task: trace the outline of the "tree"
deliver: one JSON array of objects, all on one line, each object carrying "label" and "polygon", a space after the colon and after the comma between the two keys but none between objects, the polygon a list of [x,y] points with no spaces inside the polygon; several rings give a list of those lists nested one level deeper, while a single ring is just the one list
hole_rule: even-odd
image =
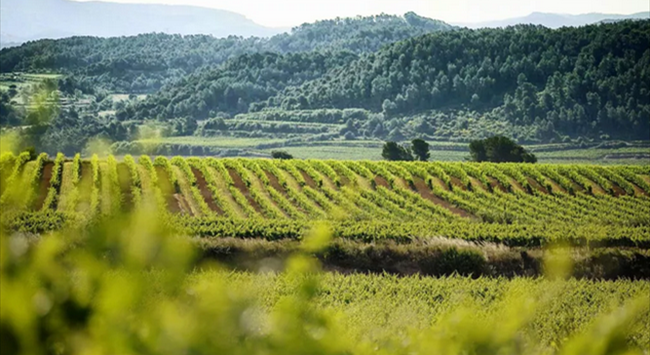
[{"label": "tree", "polygon": [[486,161],[499,163],[504,162],[517,162],[534,163],[538,161],[534,154],[530,153],[511,139],[501,136],[495,136],[482,140],[476,140],[471,142],[469,146],[471,155],[473,161],[480,162]]},{"label": "tree", "polygon": [[412,142],[412,146],[411,148],[412,152],[418,160],[423,161],[428,161],[430,157],[429,144],[423,140],[421,139],[414,139]]},{"label": "tree", "polygon": [[272,151],[271,156],[275,159],[288,160],[293,159],[293,156],[285,151]]},{"label": "tree", "polygon": [[408,149],[404,147],[399,145],[396,142],[390,141],[384,144],[382,152],[382,156],[385,160],[394,161],[412,161],[413,157]]}]

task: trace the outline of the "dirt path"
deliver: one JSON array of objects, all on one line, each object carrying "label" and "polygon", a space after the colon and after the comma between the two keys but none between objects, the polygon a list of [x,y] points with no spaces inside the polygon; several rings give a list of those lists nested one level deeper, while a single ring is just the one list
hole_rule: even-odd
[{"label": "dirt path", "polygon": [[242,179],[237,172],[232,169],[227,168],[230,176],[234,183],[234,185],[246,198],[249,204],[254,208],[256,212],[263,216],[265,215],[258,203],[254,200],[250,194],[249,188],[245,184]]},{"label": "dirt path", "polygon": [[276,190],[281,193],[286,197],[286,190],[279,182],[278,177],[273,174],[267,171],[263,171],[269,180],[272,187]]},{"label": "dirt path", "polygon": [[419,177],[414,177],[414,183],[416,188],[416,192],[418,192],[422,198],[429,200],[435,204],[445,208],[449,210],[453,213],[463,217],[472,218],[472,215],[466,211],[461,209],[438,197],[433,194],[425,182]]},{"label": "dirt path", "polygon": [[595,195],[604,195],[608,194],[599,184],[592,180],[586,177],[585,178],[590,185],[591,187],[592,193]]},{"label": "dirt path", "polygon": [[459,188],[464,191],[467,191],[467,186],[463,184],[461,180],[460,179],[456,177],[450,176],[451,181],[452,185]]},{"label": "dirt path", "polygon": [[494,178],[489,176],[487,178],[493,191],[498,189],[499,190],[502,192],[507,193],[508,191],[501,183]]},{"label": "dirt path", "polygon": [[298,169],[301,174],[307,185],[308,186],[312,188],[317,190],[320,188],[313,179],[310,175],[303,171],[299,169]]},{"label": "dirt path", "polygon": [[387,180],[383,177],[378,175],[379,176],[375,176],[374,181],[376,185],[377,186],[381,186],[388,189],[391,189],[391,187]]},{"label": "dirt path", "polygon": [[226,203],[230,206],[232,210],[236,212],[238,216],[242,218],[246,218],[247,216],[246,214],[239,205],[234,199],[227,185],[223,179],[220,173],[211,167],[207,168],[209,174],[211,174],[215,179],[216,186],[218,190],[220,195]]},{"label": "dirt path", "polygon": [[613,192],[614,190],[614,196],[617,197],[621,196],[622,195],[626,195],[626,194],[625,190],[624,190],[616,184],[617,183],[612,182]]},{"label": "dirt path", "polygon": [[470,176],[469,178],[471,183],[474,190],[475,191],[480,190],[486,192],[488,192],[488,190],[486,186],[477,179],[473,177]]},{"label": "dirt path", "polygon": [[528,184],[529,183],[532,187],[533,189],[543,193],[544,194],[549,194],[549,192],[545,187],[540,184],[534,179],[530,177],[527,177]]},{"label": "dirt path", "polygon": [[554,193],[560,193],[567,194],[567,191],[562,187],[555,181],[547,176],[545,176],[546,180],[551,184],[553,194]]},{"label": "dirt path", "polygon": [[163,195],[165,199],[167,206],[169,212],[177,214],[183,212],[187,213],[187,211],[183,211],[178,200],[175,196],[176,192],[170,181],[169,175],[165,169],[159,166],[155,166],[155,172],[157,177],[158,183],[158,187]]},{"label": "dirt path", "polygon": [[513,189],[513,193],[515,191],[519,191],[524,193],[528,193],[528,191],[515,179],[509,176],[507,178]]},{"label": "dirt path", "polygon": [[204,200],[212,211],[216,212],[219,215],[224,215],[223,210],[215,202],[213,198],[212,193],[208,186],[205,178],[201,172],[201,171],[193,167],[191,169],[194,176],[197,182],[197,186]]},{"label": "dirt path", "polygon": [[33,206],[33,210],[40,211],[43,207],[44,202],[46,198],[51,184],[50,183],[53,173],[54,163],[50,162],[44,164],[38,187],[37,186],[36,194]]}]

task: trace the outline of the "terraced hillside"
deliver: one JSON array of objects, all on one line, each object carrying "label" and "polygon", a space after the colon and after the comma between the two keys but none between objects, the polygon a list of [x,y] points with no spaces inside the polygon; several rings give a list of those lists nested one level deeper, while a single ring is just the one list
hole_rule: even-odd
[{"label": "terraced hillside", "polygon": [[444,163],[296,160],[167,158],[143,156],[136,159],[128,155],[120,162],[113,158],[83,160],[78,156],[67,160],[61,153],[53,160],[43,153],[32,162],[25,153],[19,156],[4,154],[1,158],[1,205],[17,214],[12,224],[16,230],[39,231],[58,228],[70,221],[78,222],[151,204],[165,212],[166,221],[192,235],[275,239],[298,239],[318,220],[330,220],[336,236],[354,240],[369,241],[384,239],[399,241],[440,237],[497,242],[512,246],[536,246],[556,241],[579,245],[620,246],[649,246],[650,240],[650,168],[637,166],[537,165],[505,164]]}]

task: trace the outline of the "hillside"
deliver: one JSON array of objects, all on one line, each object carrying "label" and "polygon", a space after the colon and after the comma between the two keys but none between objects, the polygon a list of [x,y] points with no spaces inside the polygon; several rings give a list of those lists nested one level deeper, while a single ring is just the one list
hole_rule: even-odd
[{"label": "hillside", "polygon": [[[123,209],[137,208],[148,201],[169,212],[191,234],[224,236],[228,232],[238,237],[264,230],[270,221],[284,228],[264,231],[269,239],[297,237],[313,220],[329,220],[338,223],[337,235],[357,240],[426,238],[442,236],[480,241],[503,242],[509,245],[537,245],[559,237],[568,243],[650,244],[645,228],[649,223],[650,173],[646,167],[621,166],[496,164],[293,160],[172,158],[141,156],[137,163],[129,155],[119,164],[115,159],[82,161],[78,156],[71,162],[60,154],[53,163],[44,153],[36,161],[26,162],[24,154],[19,157],[3,153],[0,204],[15,211],[56,211],[88,219],[96,214],[108,215]],[[240,223],[249,226],[239,232],[221,230],[225,223]],[[26,220],[25,228],[42,228],[47,221]],[[467,229],[467,234],[458,234],[453,228]],[[573,231],[562,235],[554,234],[561,229]],[[581,227],[598,225],[597,231]],[[400,228],[381,228],[399,224]],[[369,230],[359,229],[364,224]]]},{"label": "hillside", "polygon": [[2,29],[0,41],[8,40],[25,42],[43,39],[55,39],[74,36],[87,36],[110,37],[129,36],[154,32],[187,35],[205,34],[217,37],[226,37],[231,35],[267,37],[283,32],[282,29],[269,28],[259,25],[239,14],[222,10],[188,6],[133,4],[124,4],[98,1],[84,2],[65,0],[3,0],[0,6]]},{"label": "hillside", "polygon": [[592,13],[576,15],[536,12],[526,16],[493,21],[468,23],[453,23],[461,27],[476,28],[494,28],[512,26],[524,24],[540,25],[548,28],[573,27],[582,26],[604,22],[612,22],[626,20],[650,19],[650,12],[641,12],[627,15],[615,14]]},{"label": "hillside", "polygon": [[[650,52],[646,49],[650,39],[650,20],[554,30],[535,26],[523,26],[505,29],[463,30],[441,32],[409,39],[387,46],[375,53],[365,55],[345,66],[332,67],[325,75],[300,85],[289,85],[276,96],[256,102],[251,90],[230,91],[246,105],[225,105],[224,91],[211,90],[223,69],[198,73],[187,80],[169,85],[132,108],[133,113],[126,116],[139,119],[154,118],[166,120],[176,117],[206,118],[206,114],[226,114],[249,113],[242,119],[335,123],[322,110],[340,110],[363,109],[348,125],[356,137],[400,140],[409,136],[456,137],[459,130],[487,131],[493,134],[506,134],[526,142],[556,142],[581,137],[596,139],[603,137],[646,140],[650,138],[650,74],[646,69],[650,63]],[[265,87],[267,78],[261,76],[256,79],[256,85]]]},{"label": "hillside", "polygon": [[449,30],[453,27],[442,22],[420,17],[412,13],[401,16],[390,16],[386,15],[322,21],[294,28],[290,34],[282,34],[269,38],[244,38],[238,37],[218,38],[211,36],[193,35],[183,36],[158,33],[115,38],[78,37],[55,40],[44,40],[32,42],[15,48],[6,48],[0,51],[0,72],[58,72],[70,75],[80,88],[101,88],[123,92],[150,92],[158,89],[163,85],[193,72],[202,66],[213,66],[245,53],[269,52],[286,53],[319,50],[339,51],[346,50],[358,53],[374,51],[386,44],[431,32]]}]

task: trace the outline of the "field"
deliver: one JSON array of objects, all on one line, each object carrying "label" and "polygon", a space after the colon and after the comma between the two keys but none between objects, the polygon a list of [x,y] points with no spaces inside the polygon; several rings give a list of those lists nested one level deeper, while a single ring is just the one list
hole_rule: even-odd
[{"label": "field", "polygon": [[[14,236],[1,241],[21,250],[17,240],[26,240],[33,253],[12,253],[3,265],[3,290],[14,300],[46,288],[57,311],[44,327],[69,346],[81,346],[51,324],[65,313],[65,294],[74,294],[75,307],[86,307],[94,317],[81,321],[94,331],[86,335],[114,352],[159,345],[151,333],[139,333],[141,327],[158,334],[178,334],[167,340],[171,349],[220,349],[231,354],[242,348],[267,349],[264,353],[284,353],[288,346],[298,353],[410,354],[451,353],[491,353],[608,354],[606,346],[645,353],[650,345],[647,296],[650,291],[650,171],[647,166],[483,164],[451,162],[404,162],[187,158],[140,156],[90,158],[40,155],[30,162],[28,154],[4,153],[0,159],[0,181],[3,230]],[[120,344],[94,337],[109,331],[131,339]],[[22,269],[40,281],[18,287]],[[219,339],[219,343],[194,343],[204,335]],[[77,282],[74,270],[83,270],[84,283]],[[97,293],[91,300],[85,297],[88,286]],[[134,326],[113,328],[127,321]],[[38,265],[61,265],[52,270]],[[180,324],[192,325],[188,334]],[[38,318],[38,304],[31,311]]]},{"label": "field", "polygon": [[[305,134],[289,138],[251,138],[224,136],[206,137],[167,137],[154,140],[142,140],[138,142],[152,146],[169,147],[172,151],[179,150],[185,152],[180,155],[212,156],[229,151],[242,156],[261,156],[270,157],[271,152],[275,150],[286,151],[299,159],[375,160],[382,160],[381,151],[384,141],[370,140],[354,140],[308,141],[310,136]],[[644,142],[630,142],[620,147],[612,148],[601,148],[594,145],[583,147],[565,144],[526,145],[526,148],[535,153],[540,162],[552,164],[588,164],[611,165],[650,165],[650,148]],[[469,158],[468,143],[439,141],[430,142],[432,160],[441,161],[463,161]]]}]

